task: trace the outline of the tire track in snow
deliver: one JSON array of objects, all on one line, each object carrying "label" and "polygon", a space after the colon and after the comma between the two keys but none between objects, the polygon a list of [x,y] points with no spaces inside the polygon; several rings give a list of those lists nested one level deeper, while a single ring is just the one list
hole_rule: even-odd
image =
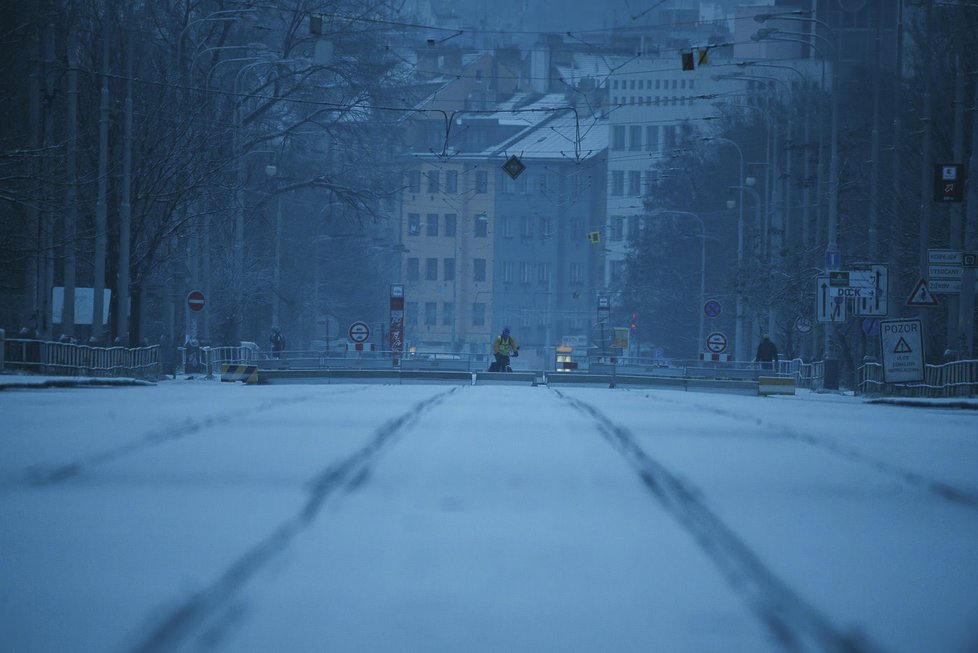
[{"label": "tire track in snow", "polygon": [[[894,478],[912,486],[923,489],[942,499],[978,511],[978,496],[974,493],[874,457],[854,447],[847,446],[829,438],[823,438],[797,430],[785,425],[763,420],[754,415],[749,415],[701,404],[695,403],[691,407],[699,411],[708,412],[740,421],[749,422],[766,428],[776,436],[795,441],[827,451],[849,461],[870,467],[876,471]],[[646,396],[654,400],[682,406],[686,405],[663,398]]]},{"label": "tire track in snow", "polygon": [[705,505],[697,490],[651,457],[639,446],[635,437],[627,428],[616,424],[595,407],[582,401],[553,390],[561,398],[578,411],[594,421],[598,430],[638,473],[644,483],[670,515],[690,534],[723,574],[732,588],[741,595],[774,635],[785,650],[794,653],[878,653],[882,650],[860,633],[845,633],[836,629],[826,616],[809,604],[773,573],[736,533]]},{"label": "tire track in snow", "polygon": [[170,610],[131,650],[135,653],[163,653],[175,651],[199,634],[203,641],[213,643],[220,639],[223,630],[241,614],[242,608],[236,597],[247,582],[276,559],[315,519],[326,501],[339,490],[354,491],[365,482],[380,453],[431,409],[463,386],[457,386],[415,404],[407,411],[381,425],[366,444],[341,461],[324,469],[310,481],[306,501],[296,513],[230,565],[210,586],[194,594]]},{"label": "tire track in snow", "polygon": [[[242,411],[220,413],[196,419],[189,418],[180,423],[161,429],[148,432],[138,439],[80,457],[70,462],[53,466],[34,466],[28,469],[24,477],[24,484],[33,487],[44,487],[58,484],[77,477],[89,468],[116,461],[126,456],[137,454],[154,447],[169,443],[214,427],[223,425],[270,410],[324,396],[320,394],[310,394],[296,397],[274,399],[260,402]],[[363,387],[331,393],[330,396],[347,392],[362,391]]]}]

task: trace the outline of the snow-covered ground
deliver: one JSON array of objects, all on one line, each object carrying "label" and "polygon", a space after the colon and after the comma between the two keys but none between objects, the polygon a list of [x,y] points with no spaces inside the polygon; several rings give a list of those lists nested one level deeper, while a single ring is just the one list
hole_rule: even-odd
[{"label": "snow-covered ground", "polygon": [[763,398],[694,392],[512,386],[396,385],[269,386],[173,381],[153,387],[57,388],[0,391],[0,651],[352,651],[661,651],[665,652],[866,651],[970,653],[978,646],[978,411],[866,404],[860,398],[830,395]]}]

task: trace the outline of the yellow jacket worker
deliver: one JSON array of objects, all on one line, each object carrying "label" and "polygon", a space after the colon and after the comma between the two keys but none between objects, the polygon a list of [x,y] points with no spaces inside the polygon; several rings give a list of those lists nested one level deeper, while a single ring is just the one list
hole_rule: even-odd
[{"label": "yellow jacket worker", "polygon": [[511,356],[515,357],[519,355],[519,348],[517,343],[511,335],[510,327],[504,327],[500,335],[495,338],[493,345],[493,352],[495,360],[491,365],[489,371],[511,371],[509,365]]}]

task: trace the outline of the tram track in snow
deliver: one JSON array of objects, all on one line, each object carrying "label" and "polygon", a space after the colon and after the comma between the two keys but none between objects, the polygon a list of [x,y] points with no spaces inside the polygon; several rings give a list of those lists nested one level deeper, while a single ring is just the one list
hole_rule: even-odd
[{"label": "tram track in snow", "polygon": [[[315,393],[259,401],[247,409],[218,413],[197,418],[190,418],[163,428],[151,430],[136,439],[81,456],[68,462],[54,465],[36,465],[29,468],[23,473],[20,483],[14,486],[38,488],[49,487],[75,479],[88,470],[109,463],[200,433],[213,428],[227,425],[272,410],[326,396],[321,393]],[[364,387],[346,388],[329,393],[330,396],[362,391]]]},{"label": "tram track in snow", "polygon": [[690,535],[718,568],[734,591],[738,593],[777,639],[784,650],[793,653],[879,653],[883,650],[861,633],[847,633],[839,630],[828,618],[807,602],[771,571],[750,547],[706,505],[697,489],[645,452],[630,429],[616,423],[592,405],[554,389],[554,393],[580,413],[591,420],[599,433],[624,457],[659,503]]},{"label": "tram track in snow", "polygon": [[299,509],[227,567],[209,586],[178,602],[150,627],[133,647],[127,649],[135,653],[166,653],[181,650],[184,645],[199,637],[209,641],[220,640],[223,631],[239,616],[241,608],[236,600],[243,587],[258,573],[278,558],[296,538],[306,530],[318,516],[327,501],[339,492],[353,492],[362,486],[381,453],[412,428],[420,418],[462,387],[456,386],[411,405],[409,409],[379,426],[366,443],[344,458],[323,468],[308,482],[306,498]]},{"label": "tram track in snow", "polygon": [[925,475],[879,459],[855,447],[846,445],[831,438],[820,437],[797,430],[789,426],[760,418],[755,414],[741,413],[699,403],[685,404],[669,400],[663,397],[646,395],[650,399],[679,407],[686,407],[743,422],[749,422],[768,431],[771,436],[804,444],[827,452],[853,463],[860,464],[915,488],[923,490],[945,501],[974,510],[978,510],[978,494]]}]

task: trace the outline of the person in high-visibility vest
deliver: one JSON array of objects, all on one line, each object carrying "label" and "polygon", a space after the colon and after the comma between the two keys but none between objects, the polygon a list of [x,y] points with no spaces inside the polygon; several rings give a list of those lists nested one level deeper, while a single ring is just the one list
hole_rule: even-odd
[{"label": "person in high-visibility vest", "polygon": [[495,360],[491,365],[489,371],[511,371],[509,365],[511,356],[515,357],[519,355],[519,348],[517,343],[511,335],[510,327],[504,327],[500,335],[495,338],[493,345],[493,352]]}]

